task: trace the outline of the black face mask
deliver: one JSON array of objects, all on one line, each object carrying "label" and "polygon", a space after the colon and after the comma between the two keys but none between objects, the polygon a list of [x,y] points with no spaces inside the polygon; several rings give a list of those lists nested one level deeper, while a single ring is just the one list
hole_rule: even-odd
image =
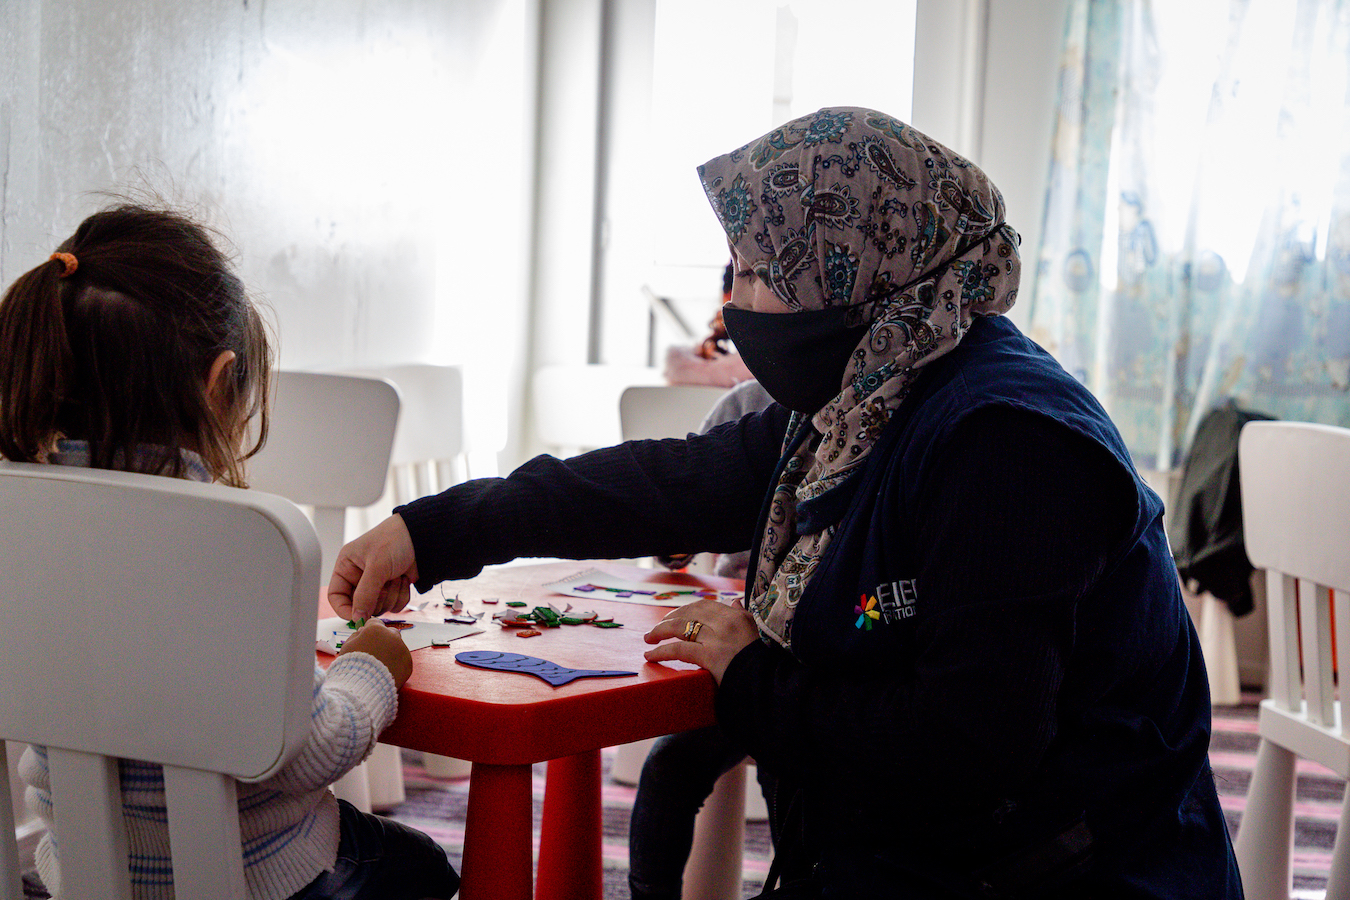
[{"label": "black face mask", "polygon": [[785,407],[808,415],[817,412],[840,392],[846,365],[867,329],[867,324],[846,325],[851,308],[843,307],[787,313],[759,313],[723,306],[723,319],[726,329],[747,367],[770,396]]}]

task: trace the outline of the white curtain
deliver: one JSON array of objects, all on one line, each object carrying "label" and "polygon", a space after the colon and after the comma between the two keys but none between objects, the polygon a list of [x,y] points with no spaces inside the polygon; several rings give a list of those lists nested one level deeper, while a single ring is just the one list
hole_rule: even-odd
[{"label": "white curtain", "polygon": [[1281,418],[1350,426],[1350,108],[1350,3],[1345,0],[1073,0],[1067,24],[1056,134],[1037,284],[1029,316],[1031,333],[1102,399],[1143,467],[1165,469],[1177,464],[1203,414],[1227,399]]}]

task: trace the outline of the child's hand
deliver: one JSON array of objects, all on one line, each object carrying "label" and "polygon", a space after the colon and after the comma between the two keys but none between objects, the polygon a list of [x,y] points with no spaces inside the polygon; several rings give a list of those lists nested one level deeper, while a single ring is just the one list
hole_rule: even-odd
[{"label": "child's hand", "polygon": [[370,619],[350,637],[344,640],[338,656],[351,652],[365,652],[375,657],[389,670],[395,681],[396,688],[401,688],[410,676],[412,669],[412,660],[410,652],[397,631],[393,630],[377,619]]}]

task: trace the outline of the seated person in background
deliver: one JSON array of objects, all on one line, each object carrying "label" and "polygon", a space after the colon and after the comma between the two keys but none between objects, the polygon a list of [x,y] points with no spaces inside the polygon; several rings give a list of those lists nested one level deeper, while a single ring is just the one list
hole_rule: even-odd
[{"label": "seated person in background", "polygon": [[[668,384],[686,384],[730,387],[753,378],[740,356],[729,348],[729,340],[720,306],[709,323],[711,333],[692,349],[678,346],[671,346],[667,353],[664,375]],[[729,295],[732,283],[731,268],[729,263],[723,274],[723,303]]]},{"label": "seated person in background", "polygon": [[[721,310],[720,304],[709,324],[712,333],[701,342],[695,352],[701,359],[712,359],[719,355],[730,352],[726,345],[729,340]],[[728,262],[723,271],[722,288],[722,305],[729,301],[734,279],[734,266],[733,262]]]},{"label": "seated person in background", "polygon": [[[126,470],[245,487],[244,461],[262,445],[243,449],[249,418],[260,415],[259,435],[266,436],[268,384],[273,360],[262,319],[207,230],[172,211],[123,204],[88,217],[48,260],[18,278],[0,302],[0,454],[13,461]],[[426,835],[339,802],[326,787],[366,758],[397,711],[397,692],[412,671],[411,655],[397,633],[373,619],[348,639],[327,672],[315,665],[310,734],[297,756],[267,781],[237,784],[247,895],[254,900],[408,900],[452,897],[460,882],[443,849]],[[120,759],[119,767],[132,890],[135,900],[173,897],[163,774],[159,765]],[[49,826],[36,851],[37,871],[53,897],[61,897],[60,853],[51,830],[53,814],[46,747],[29,746],[18,764],[30,807]]]}]

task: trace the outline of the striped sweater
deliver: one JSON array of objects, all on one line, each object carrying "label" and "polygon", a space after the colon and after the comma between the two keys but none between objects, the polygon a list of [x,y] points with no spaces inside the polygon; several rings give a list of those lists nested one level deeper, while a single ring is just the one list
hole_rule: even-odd
[{"label": "striped sweater", "polygon": [[[333,868],[339,841],[339,817],[336,799],[326,787],[363,760],[373,748],[379,733],[393,720],[397,707],[397,694],[391,674],[374,656],[353,652],[338,657],[326,672],[315,666],[310,733],[301,750],[281,771],[263,782],[237,784],[246,883],[251,900],[283,900],[300,891],[321,872]],[[174,897],[162,771],[159,765],[121,759],[119,767],[133,897],[137,900],[170,900]],[[54,832],[46,748],[30,745],[21,756],[18,770],[27,787],[26,802],[49,828],[38,844],[36,859],[38,872],[54,899],[61,898],[58,845]]]}]

